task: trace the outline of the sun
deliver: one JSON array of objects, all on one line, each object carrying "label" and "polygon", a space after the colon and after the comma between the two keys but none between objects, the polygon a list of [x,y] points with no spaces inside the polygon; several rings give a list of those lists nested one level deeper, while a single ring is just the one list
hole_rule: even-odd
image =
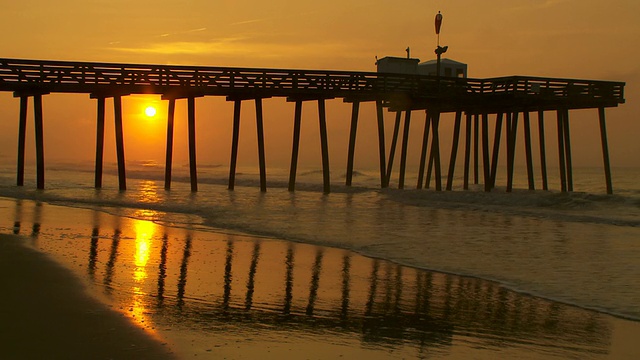
[{"label": "sun", "polygon": [[157,112],[156,108],[152,106],[147,106],[149,107],[146,107],[144,112],[147,117],[153,117],[155,116]]}]

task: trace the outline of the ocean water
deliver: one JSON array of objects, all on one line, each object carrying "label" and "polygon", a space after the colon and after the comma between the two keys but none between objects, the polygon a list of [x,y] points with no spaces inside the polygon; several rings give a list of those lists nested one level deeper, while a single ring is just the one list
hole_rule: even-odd
[{"label": "ocean water", "polygon": [[204,166],[199,169],[199,192],[189,192],[188,170],[185,166],[175,168],[172,191],[163,190],[163,168],[152,162],[128,163],[128,191],[118,192],[114,164],[107,164],[103,190],[93,190],[92,164],[49,164],[46,175],[46,191],[35,190],[33,168],[28,168],[25,187],[15,187],[15,169],[6,165],[0,171],[0,197],[35,200],[61,206],[93,209],[119,216],[149,221],[170,227],[225,234],[231,236],[244,234],[349,250],[371,258],[387,260],[402,265],[494,281],[513,291],[638,321],[640,316],[640,168],[614,168],[614,195],[606,195],[602,168],[574,168],[574,193],[560,193],[558,179],[552,175],[549,180],[551,191],[527,191],[523,168],[519,170],[513,193],[505,193],[503,171],[499,171],[496,189],[490,193],[482,192],[482,185],[472,185],[469,191],[462,190],[461,177],[456,178],[453,192],[437,192],[431,189],[415,190],[415,177],[408,171],[405,190],[398,190],[395,176],[389,189],[379,189],[376,171],[356,172],[352,187],[344,187],[344,174],[332,174],[332,194],[322,194],[322,175],[320,170],[299,170],[296,192],[287,192],[288,172],[283,169],[268,169],[268,192],[259,192],[257,168],[239,169],[235,191],[228,191],[226,187],[228,169],[224,166]]}]

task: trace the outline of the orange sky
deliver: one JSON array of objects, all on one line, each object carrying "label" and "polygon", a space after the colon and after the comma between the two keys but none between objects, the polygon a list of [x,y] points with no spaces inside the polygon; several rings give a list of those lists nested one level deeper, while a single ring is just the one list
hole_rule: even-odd
[{"label": "orange sky", "polygon": [[[271,1],[192,0],[188,1],[61,0],[57,1],[34,0],[26,2],[13,1],[3,4],[3,20],[0,24],[0,57],[41,59],[252,67],[327,69],[375,71],[375,56],[405,56],[405,48],[410,45],[413,56],[425,60],[432,59],[436,41],[432,21],[438,9],[445,15],[440,43],[450,47],[447,57],[469,63],[469,77],[524,75],[626,81],[626,105],[607,111],[612,166],[639,166],[640,135],[640,48],[636,46],[640,38],[640,2],[636,0],[495,0],[473,1],[467,0],[427,1],[423,0]],[[44,98],[46,160],[92,160],[95,144],[95,101],[81,95],[49,95]],[[153,160],[163,162],[166,105],[158,97],[128,97],[124,104],[127,160]],[[228,165],[233,105],[221,98],[206,98],[197,100],[198,156],[200,163]],[[268,164],[287,167],[290,155],[294,105],[275,99],[265,101],[265,120]],[[601,165],[597,111],[571,112],[574,165]],[[328,118],[332,171],[343,171],[346,155],[350,108],[339,100],[328,102]],[[14,166],[17,143],[18,101],[9,93],[0,93],[0,162]],[[363,105],[358,137],[356,167],[374,167],[377,163],[373,105]],[[320,167],[316,104],[305,102],[301,166]],[[239,164],[253,165],[257,162],[253,104],[244,102]],[[176,127],[176,162],[186,162],[185,107],[179,103]],[[416,166],[424,114],[414,112],[409,166]],[[105,161],[114,160],[112,118],[108,114]],[[150,102],[159,107],[160,113],[153,121],[144,117],[143,110]],[[33,158],[33,129],[29,122],[27,157]],[[554,137],[547,137],[548,149],[554,151]],[[451,127],[451,121],[444,121],[443,137]],[[443,141],[443,152],[448,153],[448,139]],[[556,158],[549,153],[550,165]],[[388,124],[389,138],[392,124],[389,119]]]}]

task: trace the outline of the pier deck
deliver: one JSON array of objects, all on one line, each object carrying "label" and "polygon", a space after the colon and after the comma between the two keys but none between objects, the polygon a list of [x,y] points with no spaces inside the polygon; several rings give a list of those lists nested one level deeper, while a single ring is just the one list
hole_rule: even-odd
[{"label": "pier deck", "polygon": [[[485,190],[490,191],[495,185],[495,169],[503,120],[506,120],[506,130],[509,177],[508,192],[511,188],[518,116],[523,113],[529,177],[532,178],[530,127],[529,113],[537,112],[541,139],[541,163],[545,164],[543,128],[544,111],[553,111],[557,113],[562,185],[562,191],[572,191],[569,122],[569,109],[598,109],[608,192],[612,193],[604,109],[624,103],[624,82],[514,76],[483,79],[457,78],[354,71],[334,71],[127,64],[9,59],[0,58],[0,91],[11,92],[21,99],[18,169],[18,185],[23,185],[24,135],[28,97],[34,98],[38,188],[44,188],[44,160],[42,134],[42,96],[51,93],[72,93],[87,94],[98,100],[96,168],[96,187],[101,187],[105,98],[114,98],[120,189],[126,189],[122,124],[121,97],[134,94],[158,94],[170,102],[168,115],[166,188],[170,187],[170,176],[175,99],[188,99],[190,154],[192,191],[197,191],[195,140],[195,98],[206,96],[224,96],[235,103],[234,129],[239,126],[240,105],[243,100],[256,101],[261,180],[261,189],[266,192],[266,170],[262,121],[262,98],[282,97],[296,103],[295,124],[300,122],[302,101],[318,101],[325,193],[330,191],[325,109],[325,100],[337,98],[353,104],[347,176],[347,185],[351,185],[355,138],[360,102],[376,102],[378,109],[381,187],[389,186],[390,169],[387,165],[392,159],[398,134],[396,131],[388,162],[385,147],[382,108],[397,112],[396,129],[400,125],[401,112],[405,112],[400,175],[400,187],[404,186],[404,172],[410,115],[413,110],[426,110],[427,114],[418,189],[422,187],[425,164],[429,160],[426,184],[430,179],[431,171],[435,170],[436,189],[441,190],[438,121],[441,113],[456,112],[454,144],[447,182],[447,190],[451,187],[462,113],[466,113],[467,137],[466,154],[470,153],[471,126],[474,130],[474,159],[478,158],[480,121],[481,125]],[[300,128],[295,126],[289,190],[295,189],[295,172]],[[489,115],[495,115],[495,142],[490,162],[488,132]],[[229,189],[233,188],[238,140],[234,130]],[[465,189],[468,185],[468,154],[465,163]],[[476,159],[475,170],[477,183],[478,163]],[[542,187],[547,188],[545,174]]]}]

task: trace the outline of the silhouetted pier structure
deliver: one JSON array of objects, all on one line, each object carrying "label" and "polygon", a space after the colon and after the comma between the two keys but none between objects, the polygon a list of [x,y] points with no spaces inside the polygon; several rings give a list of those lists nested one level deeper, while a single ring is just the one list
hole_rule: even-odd
[{"label": "silhouetted pier structure", "polygon": [[[262,101],[267,98],[282,97],[295,104],[289,191],[295,188],[303,101],[315,101],[318,105],[322,158],[324,192],[330,192],[330,175],[325,103],[328,99],[339,99],[352,104],[351,127],[347,161],[346,186],[352,184],[357,127],[361,103],[374,102],[376,107],[380,164],[380,183],[383,188],[389,185],[402,115],[404,111],[399,176],[399,187],[404,188],[409,128],[412,111],[425,109],[426,115],[417,187],[429,186],[433,174],[436,190],[442,190],[442,167],[440,159],[439,126],[441,113],[455,113],[452,150],[447,175],[446,190],[452,190],[462,120],[465,113],[464,188],[468,188],[471,167],[475,184],[479,183],[479,158],[481,153],[485,191],[494,189],[503,122],[505,129],[507,163],[507,191],[512,191],[518,125],[521,115],[523,123],[529,189],[535,189],[530,113],[537,114],[543,189],[548,190],[544,127],[545,113],[554,112],[557,121],[558,147],[562,191],[573,191],[573,182],[569,112],[576,109],[598,109],[607,192],[612,193],[612,187],[604,109],[624,103],[624,83],[620,82],[515,76],[483,79],[458,78],[350,71],[289,70],[190,66],[177,66],[0,59],[0,91],[10,91],[20,98],[20,115],[17,184],[22,187],[24,179],[25,132],[29,97],[33,98],[36,142],[37,188],[44,189],[43,95],[54,93],[73,93],[88,94],[97,101],[97,127],[95,187],[101,188],[106,98],[113,98],[119,189],[126,190],[125,159],[121,97],[133,94],[158,94],[169,101],[167,135],[165,188],[171,188],[171,175],[175,100],[187,99],[190,176],[192,191],[197,191],[195,108],[196,97],[223,96],[234,103],[233,132],[228,189],[233,189],[235,184],[241,105],[243,101],[255,101],[261,191],[266,191],[266,169]],[[397,113],[390,153],[385,150],[384,107]],[[495,118],[493,147],[490,151],[489,124],[491,116]]]}]

